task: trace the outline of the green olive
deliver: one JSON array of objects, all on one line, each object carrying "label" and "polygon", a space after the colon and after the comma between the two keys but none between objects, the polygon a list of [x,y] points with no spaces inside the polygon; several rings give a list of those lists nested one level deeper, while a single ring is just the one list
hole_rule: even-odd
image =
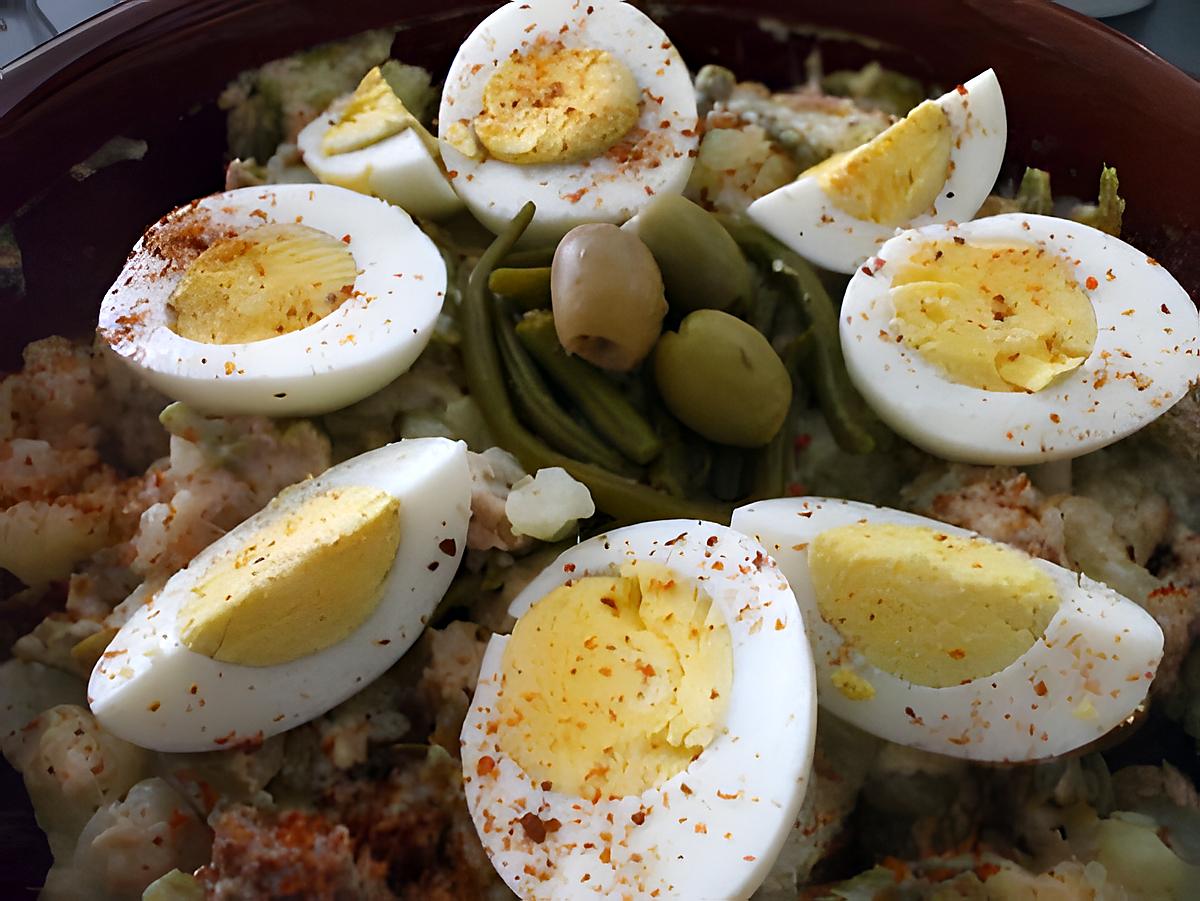
[{"label": "green olive", "polygon": [[655,378],[663,402],[676,418],[702,436],[720,444],[749,448],[765,446],[782,428],[792,400],[792,383],[785,365],[763,335],[743,320],[718,310],[698,310],[684,318],[677,333],[665,332],[658,342],[654,359]]},{"label": "green olive", "polygon": [[667,298],[673,310],[682,313],[706,308],[724,310],[749,297],[752,290],[751,270],[736,242],[710,213],[680,195],[660,195],[650,202],[627,226],[627,230],[634,231],[649,248],[662,272]]},{"label": "green olive", "polygon": [[555,251],[551,271],[551,300],[556,331],[563,348],[604,369],[622,372],[631,370],[648,356],[659,336],[667,309],[662,277],[652,253],[638,237],[613,225],[595,223],[576,227],[566,234]]}]

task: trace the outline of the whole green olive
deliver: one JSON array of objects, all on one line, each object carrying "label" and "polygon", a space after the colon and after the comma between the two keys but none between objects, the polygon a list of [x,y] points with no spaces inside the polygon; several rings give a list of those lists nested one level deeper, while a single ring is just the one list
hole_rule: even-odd
[{"label": "whole green olive", "polygon": [[626,230],[635,232],[649,248],[662,272],[667,298],[673,310],[683,313],[706,308],[726,310],[738,301],[749,298],[752,290],[751,270],[739,247],[713,215],[682,196],[664,194],[655,198],[626,226]]},{"label": "whole green olive", "polygon": [[654,358],[655,379],[663,402],[676,418],[702,436],[720,444],[749,448],[765,446],[781,429],[792,401],[792,384],[787,368],[765,337],[745,321],[718,310],[698,310],[684,318],[677,333],[665,332],[658,342]]},{"label": "whole green olive", "polygon": [[563,348],[602,368],[622,372],[631,370],[648,356],[660,334],[667,309],[662,277],[651,252],[638,237],[611,224],[595,223],[578,226],[567,233],[556,248],[551,269],[551,300],[556,331]]}]

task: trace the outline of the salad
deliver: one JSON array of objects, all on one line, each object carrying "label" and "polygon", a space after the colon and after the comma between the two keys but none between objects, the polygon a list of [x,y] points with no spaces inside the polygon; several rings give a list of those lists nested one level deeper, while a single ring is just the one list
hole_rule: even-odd
[{"label": "salad", "polygon": [[1200,884],[1200,506],[1199,316],[1188,294],[1161,264],[1120,239],[1124,205],[1115,168],[1102,168],[1095,202],[1054,196],[1048,171],[1004,179],[1008,113],[995,71],[939,88],[880,67],[827,72],[815,56],[804,84],[768,88],[714,64],[693,71],[650,16],[620,0],[532,0],[505,4],[480,21],[444,73],[391,59],[393,31],[373,31],[243,72],[221,95],[230,137],[224,190],[186,202],[148,227],[98,306],[93,339],[42,338],[0,385],[0,564],[7,657],[0,665],[0,748],[22,778],[55,860],[42,890],[46,899],[441,898],[1190,898]]}]

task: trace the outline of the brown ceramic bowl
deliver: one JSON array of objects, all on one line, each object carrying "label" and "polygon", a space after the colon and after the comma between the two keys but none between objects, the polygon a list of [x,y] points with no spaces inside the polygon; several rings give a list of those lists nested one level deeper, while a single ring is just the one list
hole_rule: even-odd
[{"label": "brown ceramic bowl", "polygon": [[[465,34],[496,4],[435,0],[407,0],[401,4],[344,0],[135,0],[108,11],[2,71],[0,82],[0,224],[11,218],[24,256],[26,291],[21,296],[0,296],[0,372],[16,367],[24,343],[52,333],[85,334],[92,328],[100,298],[144,227],[177,203],[220,189],[225,140],[214,97],[239,70],[314,44],[382,25],[401,24],[393,54],[442,73]],[[825,2],[818,0],[741,0],[737,3],[655,3],[653,11],[692,66],[718,60],[744,75],[782,86],[802,80],[806,55],[818,43],[831,66],[859,65],[873,58],[932,82],[951,86],[990,66],[996,69],[1004,89],[1009,117],[1008,165],[1014,173],[1028,163],[1051,170],[1057,190],[1090,196],[1102,163],[1117,165],[1128,204],[1126,236],[1168,267],[1200,299],[1200,84],[1127,38],[1044,0],[952,0]],[[48,859],[15,776],[7,770],[0,805],[0,897],[15,897],[23,886],[38,884]],[[120,162],[80,182],[67,169],[117,134],[148,140],[149,152],[141,162]]]}]

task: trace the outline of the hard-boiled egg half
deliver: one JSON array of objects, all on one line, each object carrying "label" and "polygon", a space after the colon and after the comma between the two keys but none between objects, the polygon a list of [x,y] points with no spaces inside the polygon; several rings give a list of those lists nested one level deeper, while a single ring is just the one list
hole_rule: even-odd
[{"label": "hard-boiled egg half", "polygon": [[618,0],[513,0],[489,15],[460,46],[444,85],[438,123],[444,158],[455,188],[475,216],[491,230],[499,232],[528,200],[536,202],[537,214],[524,239],[529,244],[553,242],[574,226],[586,222],[624,222],[656,194],[680,193],[688,180],[698,145],[696,103],[691,79],[680,55],[663,31],[635,6]]},{"label": "hard-boiled egg half", "polygon": [[377,199],[335,186],[294,184],[244,188],[205,197],[175,210],[149,228],[136,245],[101,306],[98,331],[116,353],[157,389],[204,412],[221,414],[312,415],[346,406],[382,388],[410,367],[427,344],[443,302],[447,271],[437,248],[404,211]]},{"label": "hard-boiled egg half", "polygon": [[1146,695],[1163,652],[1163,633],[1153,618],[1141,607],[1102,584],[973,533],[919,516],[844,500],[797,498],[757,502],[734,511],[733,527],[759,539],[777,560],[797,596],[814,648],[821,704],[835,715],[890,741],[953,756],[987,761],[1025,761],[1064,754],[1101,737],[1136,712]]},{"label": "hard-boiled egg half", "polygon": [[801,174],[797,180],[756,200],[748,209],[748,216],[771,235],[821,267],[844,273],[853,272],[899,228],[973,218],[993,188],[1003,160],[1008,129],[1003,98],[995,73],[989,69],[938,99],[924,101],[903,118],[861,147],[836,155]]},{"label": "hard-boiled egg half", "polygon": [[808,780],[815,730],[812,662],[798,608],[785,579],[758,543],[721,525],[680,520],[639,524],[591,539],[565,552],[517,597],[509,612],[518,619],[511,636],[493,636],[485,653],[479,683],[462,732],[462,759],[468,807],[487,854],[508,886],[522,898],[609,897],[747,898],[764,879],[796,817]]},{"label": "hard-boiled egg half", "polygon": [[195,751],[227,748],[282,732],[322,714],[378,677],[411,646],[451,581],[464,548],[468,524],[470,482],[465,445],[440,438],[403,440],[344,462],[316,478],[285,489],[271,504],[209,546],[130,617],[100,658],[89,680],[88,702],[105,729],[140,746],[166,751]]},{"label": "hard-boiled egg half", "polygon": [[1076,457],[1115,441],[1141,428],[1181,400],[1200,374],[1200,318],[1186,291],[1154,260],[1118,239],[1088,226],[1057,218],[1013,213],[957,225],[931,226],[898,234],[849,282],[842,308],[841,341],[851,379],[884,421],[910,441],[939,457],[976,463],[1015,464]]},{"label": "hard-boiled egg half", "polygon": [[371,69],[353,93],[339,99],[300,132],[297,142],[305,164],[322,182],[376,196],[402,207],[413,216],[436,219],[450,215],[464,207],[447,179],[437,140],[408,109],[387,78],[389,64]]}]

